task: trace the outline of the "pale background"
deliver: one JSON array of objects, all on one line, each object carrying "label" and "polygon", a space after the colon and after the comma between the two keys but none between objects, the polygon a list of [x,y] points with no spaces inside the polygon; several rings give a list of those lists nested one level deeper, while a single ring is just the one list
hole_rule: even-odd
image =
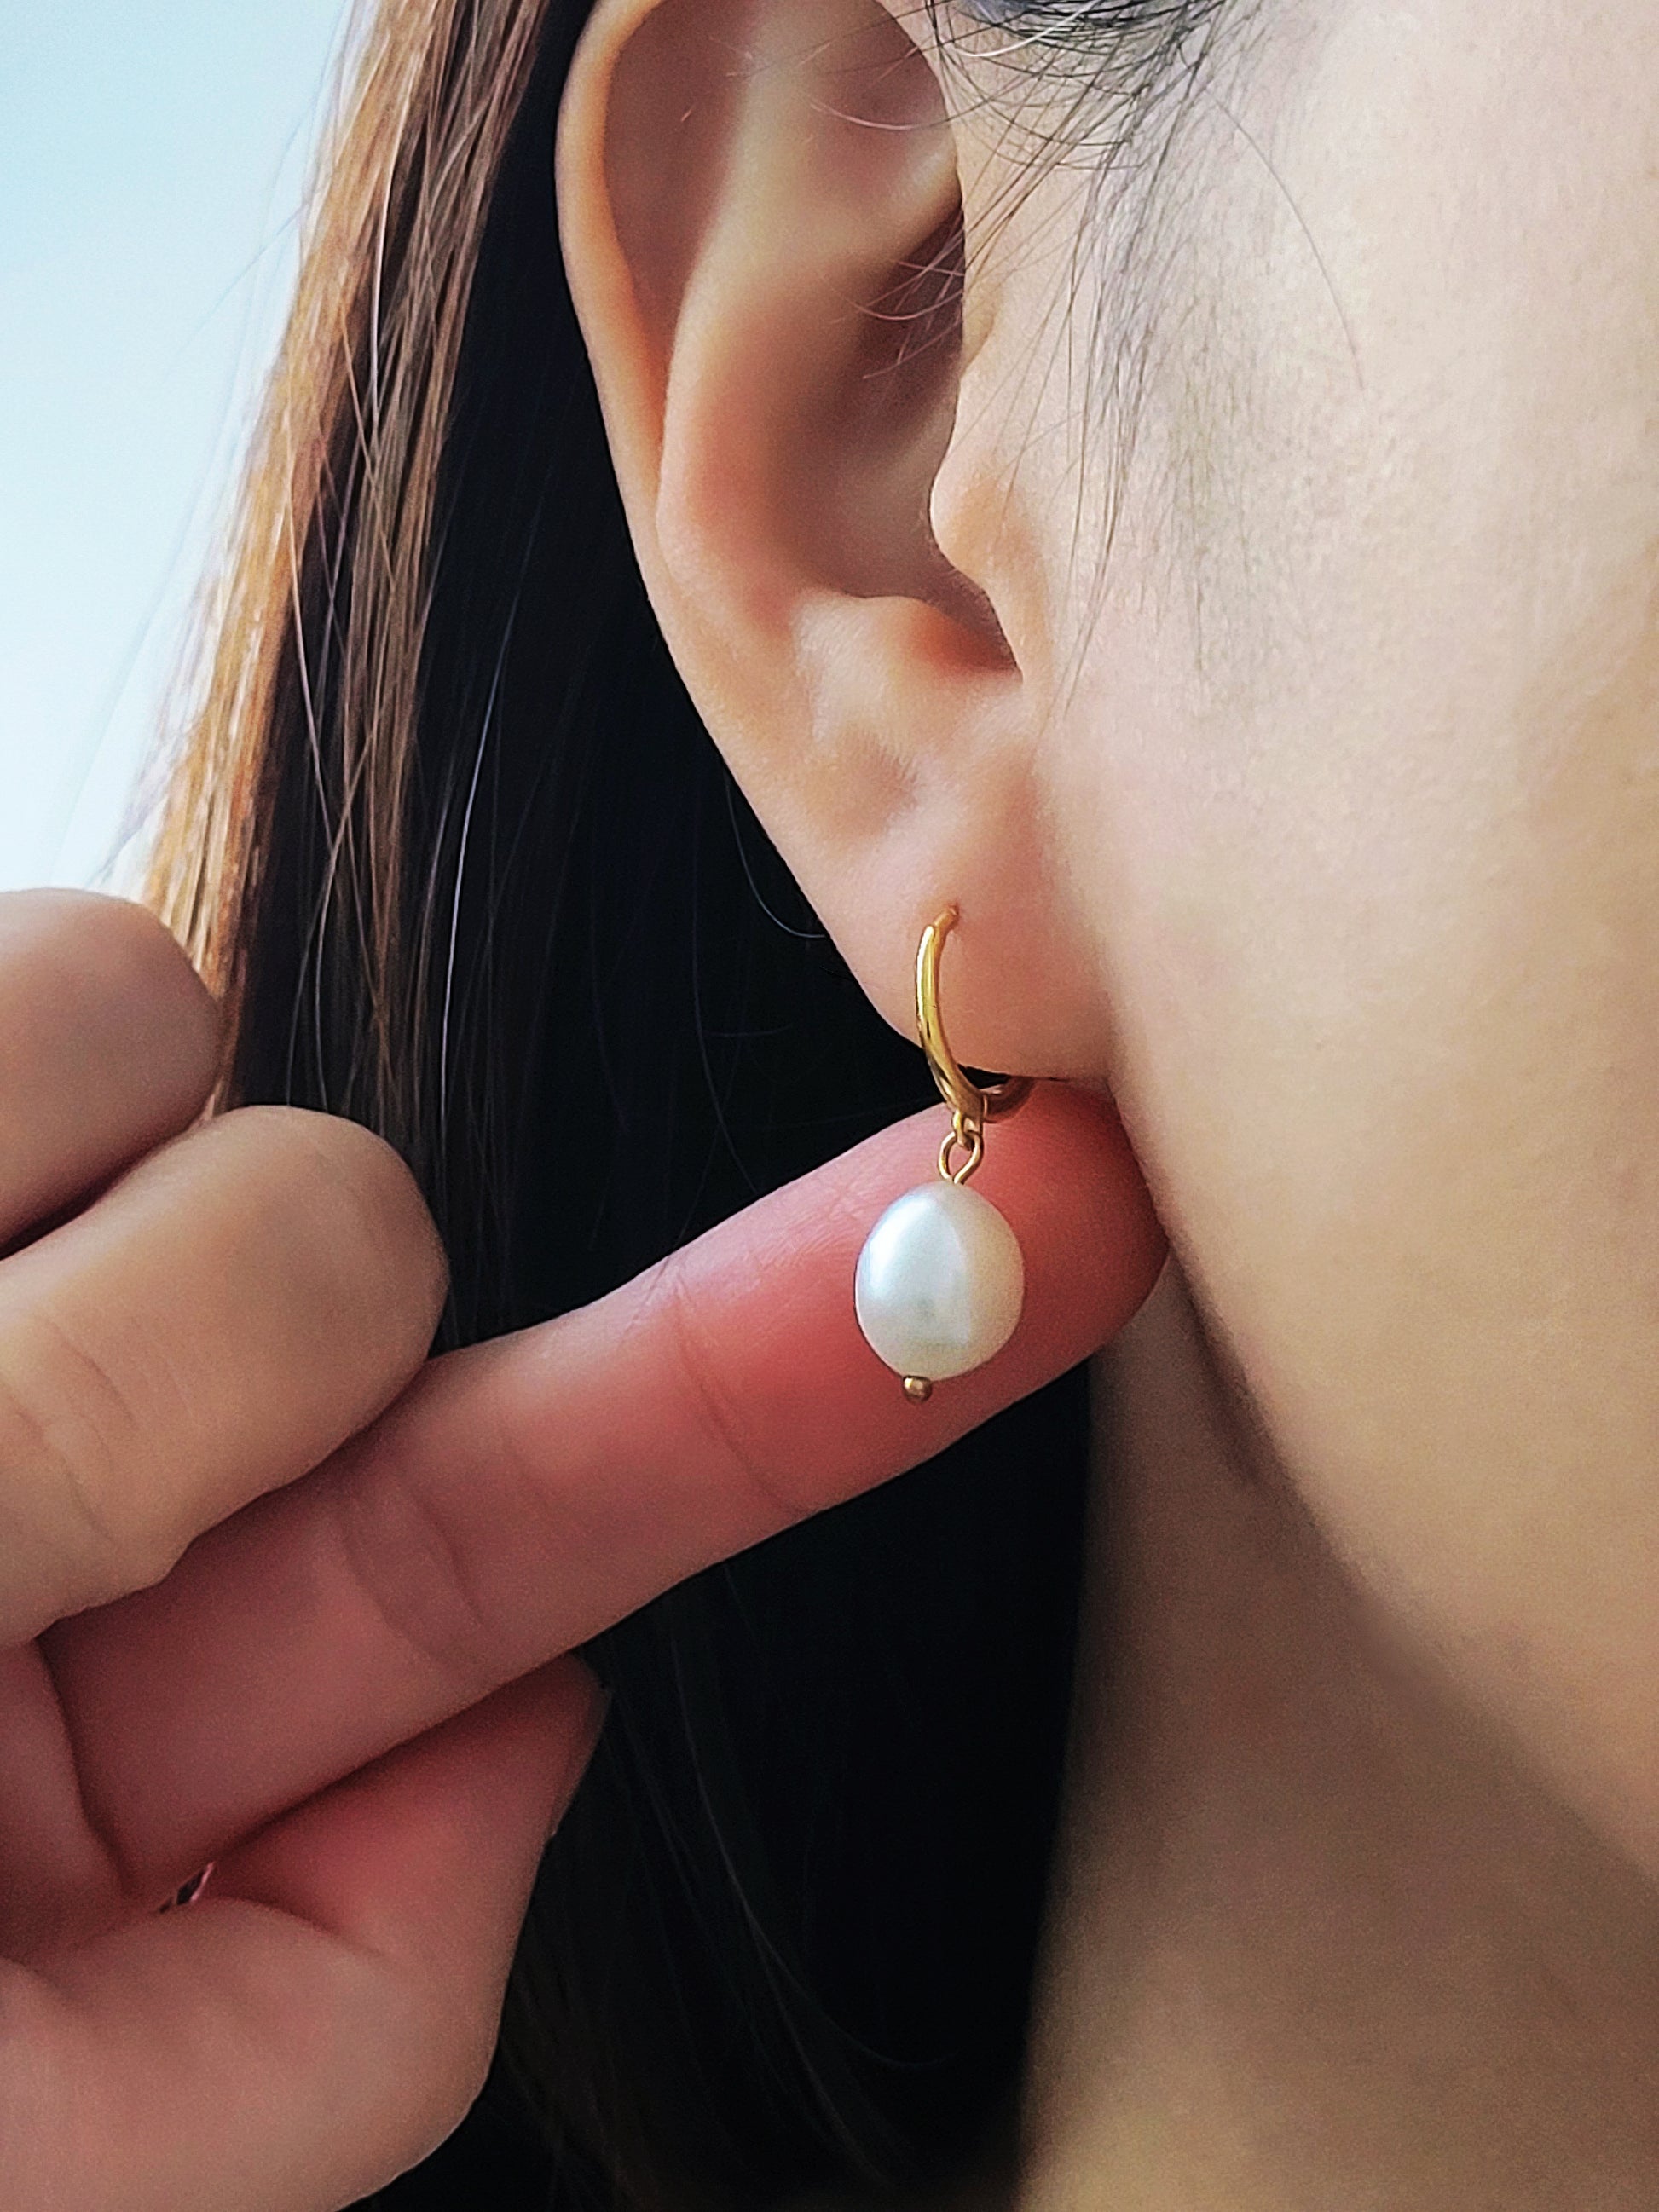
[{"label": "pale background", "polygon": [[209,555],[292,282],[296,218],[342,26],[343,0],[0,0],[0,889],[46,881],[129,889],[139,842],[124,842],[137,771],[151,749],[193,592]]}]

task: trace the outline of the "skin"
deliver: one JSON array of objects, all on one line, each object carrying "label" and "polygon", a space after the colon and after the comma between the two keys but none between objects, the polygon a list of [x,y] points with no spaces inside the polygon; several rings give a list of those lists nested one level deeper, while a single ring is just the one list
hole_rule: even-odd
[{"label": "skin", "polygon": [[[0,2174],[8,2206],[333,2206],[407,2166],[453,2126],[480,2081],[539,1841],[572,1790],[599,1716],[569,1647],[686,1572],[891,1473],[1102,1343],[1097,1498],[1079,1702],[1017,2157],[978,2194],[1022,2212],[1647,2206],[1659,2195],[1659,1786],[1654,1610],[1653,702],[1658,24],[1638,0],[1490,9],[1256,0],[1236,22],[1145,207],[1096,191],[1089,158],[1037,171],[983,46],[944,62],[914,12],[846,0],[601,0],[568,88],[558,147],[564,240],[641,562],[672,646],[720,744],[878,1005],[903,1027],[919,928],[956,899],[950,1029],[965,1061],[1067,1079],[997,1133],[984,1174],[1033,1268],[1027,1320],[994,1366],[915,1409],[856,1339],[846,1287],[864,1227],[932,1159],[941,1116],[902,1126],[579,1316],[427,1363],[442,1263],[408,1179],[384,1146],[319,1116],[248,1115],[194,1128],[219,1045],[215,1012],[154,925],[112,901],[0,901]],[[969,245],[959,349],[918,307],[914,266],[961,201]],[[1108,341],[1144,368],[1135,439],[1085,393]],[[1174,1252],[1152,1297],[1162,1235],[1105,1097],[1115,1098]],[[200,1903],[153,1909],[210,1857]]]},{"label": "skin", "polygon": [[[960,903],[951,1035],[963,1060],[1094,1085],[1116,1099],[1173,1248],[1159,1292],[1100,1363],[1102,1534],[1018,2158],[992,2202],[1188,2212],[1346,2206],[1638,2207],[1659,2197],[1659,804],[1653,738],[1659,699],[1659,17],[1640,0],[1506,6],[1499,38],[1486,1],[1240,0],[1147,196],[1100,187],[1098,155],[1032,165],[1064,110],[1058,84],[1017,81],[948,7],[949,56],[906,0],[600,0],[567,92],[558,147],[563,241],[641,564],[669,641],[718,744],[874,1001],[902,1028],[916,934],[946,897]],[[903,282],[960,203],[969,244],[959,336],[895,313]],[[1135,417],[1090,400],[1122,362],[1141,369]]]},{"label": "skin", "polygon": [[[249,1109],[200,1121],[222,1048],[218,1011],[169,937],[136,906],[75,893],[0,896],[0,1013],[12,1043],[0,1068],[0,2199],[10,2212],[335,2211],[414,2165],[459,2124],[489,2069],[508,1969],[543,1845],[577,1785],[604,1717],[598,1684],[572,1649],[684,1577],[905,1468],[1087,1355],[1145,1301],[1166,1246],[1119,1121],[1085,1092],[1035,1101],[982,1179],[1030,1252],[1025,1313],[998,1360],[915,1407],[858,1334],[850,1292],[858,1248],[887,1203],[929,1173],[948,1117],[922,1114],[763,1201],[586,1310],[463,1352],[426,1358],[444,1293],[444,1256],[412,1179],[390,1148],[355,1124],[298,1110]],[[157,1911],[210,1862],[207,1887],[182,1911]]]}]

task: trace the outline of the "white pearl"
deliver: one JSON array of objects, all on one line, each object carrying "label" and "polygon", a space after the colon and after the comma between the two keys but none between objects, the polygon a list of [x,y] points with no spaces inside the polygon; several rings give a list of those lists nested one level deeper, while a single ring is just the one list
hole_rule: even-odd
[{"label": "white pearl", "polygon": [[939,1382],[985,1364],[1007,1342],[1019,1318],[1024,1297],[1024,1264],[1019,1244],[1007,1220],[977,1192],[940,1178],[905,1193],[886,1209],[872,1231],[858,1261],[854,1303],[860,1326],[878,1357],[899,1374]]}]

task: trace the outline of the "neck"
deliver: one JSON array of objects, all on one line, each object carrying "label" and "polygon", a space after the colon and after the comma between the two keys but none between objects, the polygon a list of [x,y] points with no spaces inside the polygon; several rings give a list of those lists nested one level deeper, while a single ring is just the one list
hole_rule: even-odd
[{"label": "neck", "polygon": [[1297,2212],[1410,2204],[1415,2211],[1610,2212],[1659,2203],[1659,1903],[1648,1886],[1570,1815],[1389,1632],[1385,1605],[1326,1549],[1259,1431],[1237,1417],[1178,1268],[1171,1262],[1151,1302],[1097,1365],[1098,1453],[1074,1732],[1048,1926],[1035,1996],[1018,2212]]}]

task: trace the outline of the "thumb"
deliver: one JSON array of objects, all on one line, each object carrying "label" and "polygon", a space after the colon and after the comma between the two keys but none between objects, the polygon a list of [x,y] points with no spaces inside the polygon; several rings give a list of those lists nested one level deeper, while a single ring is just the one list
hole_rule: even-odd
[{"label": "thumb", "polygon": [[573,1794],[597,1738],[606,1702],[588,1668],[568,1656],[502,1690],[295,1809],[217,1863],[199,1900],[28,1968],[0,1968],[8,2034],[0,2046],[0,2198],[10,2212],[182,2212],[234,2204],[240,2212],[334,2212],[416,2163],[457,2127],[483,2085],[493,2051],[509,1966],[547,1834]]}]

